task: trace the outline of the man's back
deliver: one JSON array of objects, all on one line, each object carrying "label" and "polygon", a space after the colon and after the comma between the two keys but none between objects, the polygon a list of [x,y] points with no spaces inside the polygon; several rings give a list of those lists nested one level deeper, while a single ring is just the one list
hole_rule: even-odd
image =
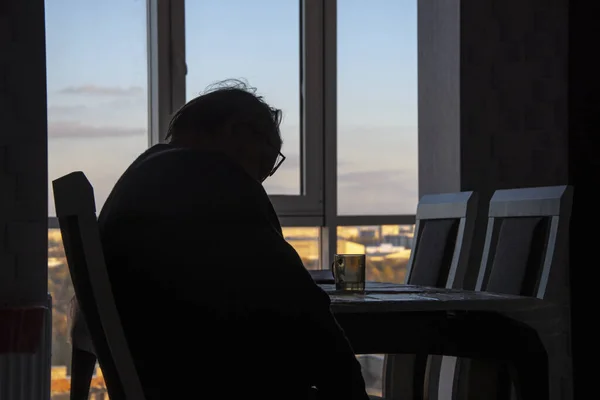
[{"label": "man's back", "polygon": [[338,393],[345,398],[363,398],[364,388],[359,366],[341,332],[328,311],[328,297],[313,282],[295,251],[285,241],[273,209],[262,186],[245,173],[240,166],[220,154],[160,145],[151,149],[134,162],[114,188],[100,214],[99,224],[113,290],[130,346],[150,398],[170,398],[174,396],[214,395],[222,398],[259,395],[263,398],[305,398],[310,386],[319,386],[331,398],[333,381],[347,388]]}]

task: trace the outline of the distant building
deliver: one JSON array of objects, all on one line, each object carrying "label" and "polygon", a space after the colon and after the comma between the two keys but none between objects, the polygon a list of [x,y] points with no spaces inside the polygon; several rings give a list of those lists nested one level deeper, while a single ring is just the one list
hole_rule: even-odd
[{"label": "distant building", "polygon": [[359,238],[362,239],[372,239],[376,237],[377,237],[377,230],[373,229],[362,229],[360,230],[359,231]]},{"label": "distant building", "polygon": [[403,246],[395,246],[389,243],[384,243],[377,246],[366,246],[366,252],[367,256],[386,256],[394,253],[403,252],[407,249]]},{"label": "distant building", "polygon": [[403,247],[409,249],[413,248],[412,247],[412,243],[413,239],[412,235],[408,236],[404,234],[400,234],[396,235],[385,235],[383,239],[383,243],[390,244],[393,246]]}]

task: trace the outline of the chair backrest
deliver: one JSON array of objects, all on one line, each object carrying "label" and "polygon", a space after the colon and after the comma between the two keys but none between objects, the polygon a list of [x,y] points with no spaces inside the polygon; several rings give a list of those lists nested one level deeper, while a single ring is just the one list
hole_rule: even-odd
[{"label": "chair backrest", "polygon": [[462,286],[465,272],[468,264],[470,250],[477,209],[477,194],[473,192],[452,193],[428,195],[423,196],[418,204],[416,216],[415,236],[413,240],[413,246],[408,265],[405,283],[428,286],[458,288]]},{"label": "chair backrest", "polygon": [[[486,237],[480,269],[475,290],[481,290],[543,298],[551,294],[552,300],[559,300],[556,296],[564,297],[564,290],[568,285],[564,278],[567,274],[566,260],[568,248],[568,231],[572,202],[572,188],[568,186],[555,186],[533,188],[502,190],[496,191],[490,202]],[[550,279],[551,274],[557,275],[557,279]]]},{"label": "chair backrest", "polygon": [[105,380],[109,397],[114,400],[144,400],[144,393],[125,336],[114,300],[104,258],[97,221],[93,188],[82,172],[74,172],[53,181],[55,206],[63,240],[66,256],[78,303],[90,332],[95,351]]},{"label": "chair backrest", "polygon": [[[477,211],[477,194],[473,192],[462,192],[441,194],[426,195],[421,198],[417,207],[415,233],[411,254],[407,268],[405,283],[419,285],[438,287],[461,288],[468,264],[475,219]],[[422,398],[427,387],[437,387],[441,357],[429,357],[425,355],[398,354],[386,356],[384,361],[383,388],[384,398],[394,399],[399,398]]]},{"label": "chair backrest", "polygon": [[[553,186],[531,188],[499,190],[494,193],[489,205],[487,230],[482,259],[475,290],[550,299],[566,306],[569,298],[568,263],[568,233],[572,202],[572,186]],[[514,389],[507,369],[491,364],[484,360],[460,360],[454,366],[454,378],[453,399],[477,398],[481,396],[488,397],[493,392],[500,398],[515,398]],[[469,384],[489,378],[491,373],[495,375],[487,386]],[[555,383],[562,379],[551,379]]]}]

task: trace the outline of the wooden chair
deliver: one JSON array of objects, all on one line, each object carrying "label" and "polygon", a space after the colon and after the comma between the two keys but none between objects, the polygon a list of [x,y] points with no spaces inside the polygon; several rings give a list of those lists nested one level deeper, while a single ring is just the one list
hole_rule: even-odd
[{"label": "wooden chair", "polygon": [[[568,275],[568,234],[572,200],[572,188],[568,186],[556,186],[496,191],[490,202],[486,237],[476,290],[536,297],[542,299],[549,299],[564,305],[568,309],[569,290]],[[481,360],[460,359],[456,362],[452,395],[452,399],[509,399],[515,396],[508,370],[503,366]],[[551,384],[560,384],[561,379],[553,379],[551,370]],[[562,392],[564,388],[550,389],[551,393]],[[568,345],[568,339],[563,342]]]},{"label": "wooden chair", "polygon": [[[472,192],[462,192],[444,194],[426,195],[421,198],[417,207],[415,233],[413,247],[407,268],[405,283],[409,284],[438,287],[461,288],[468,263],[475,219],[477,210],[477,194]],[[437,387],[441,357],[437,356],[399,354],[386,356],[384,363],[383,396],[386,400],[399,399],[422,399],[425,392],[425,385]]]},{"label": "wooden chair", "polygon": [[[94,349],[104,376],[110,400],[144,400],[144,393],[125,336],[114,300],[104,258],[97,222],[93,189],[83,172],[74,172],[53,181],[55,204],[68,264],[75,291],[76,297],[91,335]],[[72,368],[76,371],[78,360],[74,358]]]}]

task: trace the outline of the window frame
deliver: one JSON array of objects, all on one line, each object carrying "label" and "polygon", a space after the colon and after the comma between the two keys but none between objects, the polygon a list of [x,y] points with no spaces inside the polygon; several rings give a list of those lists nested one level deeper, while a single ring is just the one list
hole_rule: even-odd
[{"label": "window frame", "polygon": [[[323,158],[322,144],[323,140],[323,96],[322,92],[323,72],[321,68],[323,55],[320,29],[304,29],[308,26],[323,27],[321,0],[299,0],[300,32],[299,50],[301,66],[299,79],[300,113],[300,195],[271,195],[270,197],[279,216],[304,216],[310,218],[322,216],[323,212],[321,189],[323,180],[319,162],[313,162]],[[185,26],[185,0],[148,0],[149,7],[149,32],[154,32],[149,41],[149,51],[150,67],[155,69],[152,74],[154,80],[149,85],[157,89],[150,108],[156,114],[150,117],[151,122],[157,120],[151,127],[150,145],[163,142],[170,115],[185,103],[186,99]],[[158,17],[152,17],[155,12]]]},{"label": "window frame", "polygon": [[[297,195],[270,195],[282,226],[297,227],[320,227],[321,269],[329,269],[331,260],[337,249],[337,227],[343,226],[409,225],[415,223],[415,215],[338,215],[337,206],[337,0],[299,0],[300,14],[300,41],[299,45],[301,68],[299,80],[299,94],[301,98],[300,163],[301,194]],[[164,142],[171,115],[186,101],[185,0],[147,0],[148,116],[148,146]],[[57,217],[49,217],[49,229],[58,228]]]},{"label": "window frame", "polygon": [[[277,213],[281,217],[294,217],[303,216],[309,218],[321,217],[323,213],[323,205],[321,189],[323,185],[323,174],[319,160],[323,160],[323,149],[322,145],[324,135],[323,116],[323,73],[322,68],[323,50],[321,41],[323,21],[322,8],[319,4],[321,0],[299,0],[300,31],[299,35],[300,69],[299,83],[300,111],[300,195],[269,195]],[[309,26],[313,29],[305,29]]]},{"label": "window frame", "polygon": [[325,134],[323,138],[323,167],[324,175],[322,191],[324,195],[324,205],[323,224],[321,230],[321,269],[330,269],[330,265],[337,250],[337,229],[341,226],[409,225],[415,223],[415,215],[339,215],[337,197],[338,189],[337,178],[338,174],[337,167],[337,157],[338,153],[337,144],[337,11],[337,0],[318,0],[323,11],[323,27],[322,36],[323,46],[324,95],[325,99],[324,106],[324,116]]}]

